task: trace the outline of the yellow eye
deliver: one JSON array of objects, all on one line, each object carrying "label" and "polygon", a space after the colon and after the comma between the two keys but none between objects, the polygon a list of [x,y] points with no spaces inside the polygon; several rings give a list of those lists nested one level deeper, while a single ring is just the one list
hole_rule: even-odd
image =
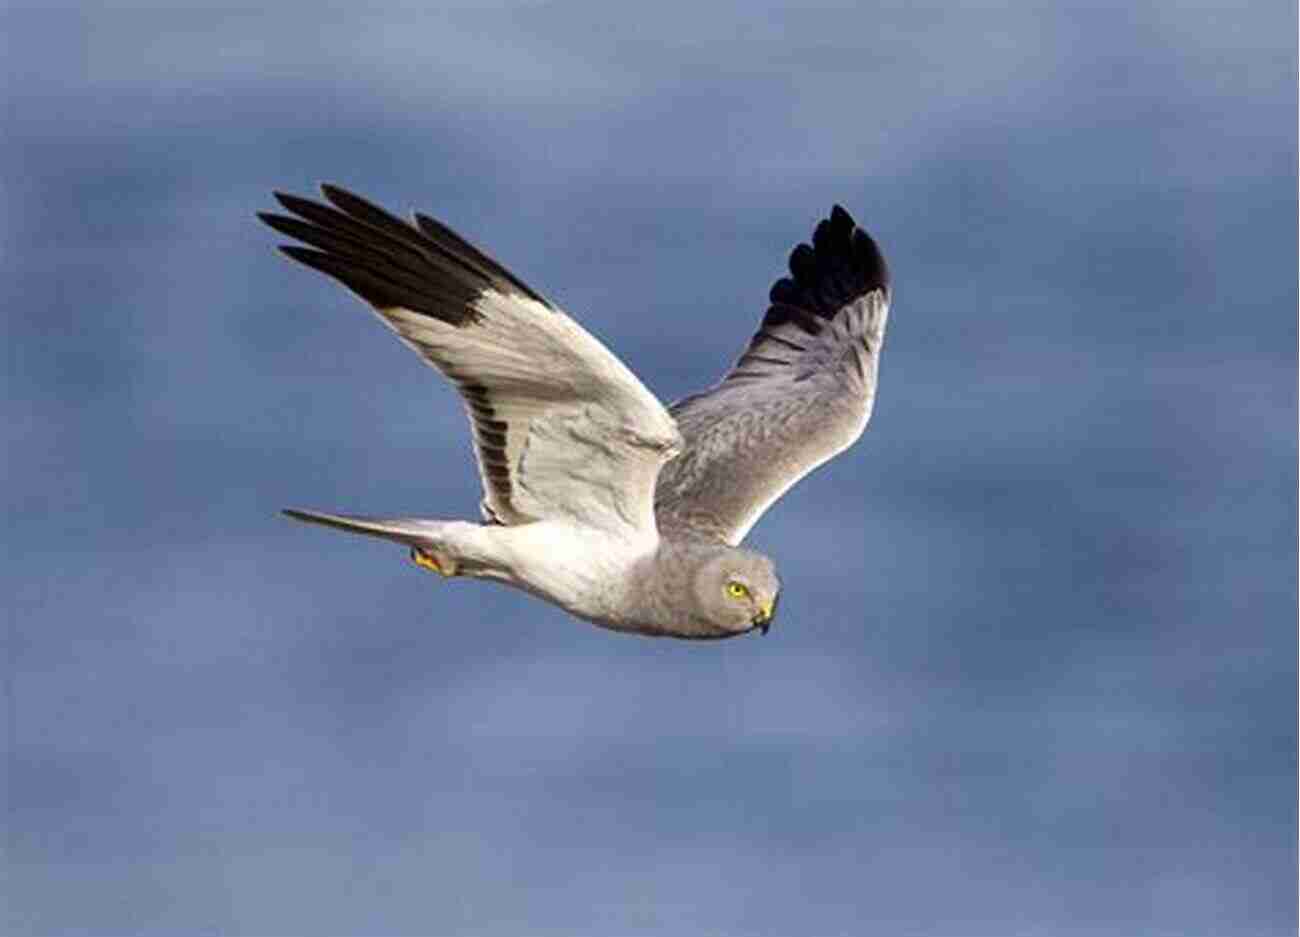
[{"label": "yellow eye", "polygon": [[749,594],[749,590],[745,585],[739,582],[733,581],[727,584],[726,591],[729,596],[736,599],[745,599]]}]

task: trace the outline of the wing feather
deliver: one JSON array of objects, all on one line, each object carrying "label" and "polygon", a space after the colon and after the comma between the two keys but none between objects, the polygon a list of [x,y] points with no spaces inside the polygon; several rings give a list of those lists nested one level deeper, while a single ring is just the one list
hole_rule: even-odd
[{"label": "wing feather", "polygon": [[668,535],[739,543],[765,510],[799,479],[852,444],[863,432],[872,410],[890,296],[889,270],[875,241],[837,205],[816,227],[811,243],[796,246],[789,257],[790,276],[779,279],[770,290],[769,304],[758,329],[732,369],[712,388],[679,401],[670,408],[686,441],[682,456],[667,465],[660,476],[656,502],[659,527]]},{"label": "wing feather", "polygon": [[465,402],[484,490],[483,514],[489,521],[512,525],[561,516],[588,525],[654,535],[653,491],[661,465],[678,451],[681,440],[674,421],[662,405],[621,362],[583,328],[498,263],[443,224],[418,213],[412,225],[341,187],[326,185],[321,187],[328,204],[279,192],[275,199],[291,214],[259,213],[265,224],[303,243],[281,247],[288,256],[336,279],[371,305],[400,338],[454,383]]}]

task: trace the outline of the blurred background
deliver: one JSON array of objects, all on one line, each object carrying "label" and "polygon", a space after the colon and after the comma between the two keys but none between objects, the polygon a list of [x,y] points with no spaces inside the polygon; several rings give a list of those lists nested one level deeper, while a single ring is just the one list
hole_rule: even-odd
[{"label": "blurred background", "polygon": [[[6,435],[4,931],[13,935],[188,935],[1254,935],[1296,932],[1296,11],[1292,2],[652,4],[91,3],[12,0],[0,16],[6,66],[2,240]],[[281,506],[474,517],[479,494],[457,397],[335,283],[282,260],[254,214],[277,188],[308,193],[324,179],[445,220],[581,319],[666,400],[711,383],[745,343],[791,248],[839,201],[882,243],[897,283],[875,420],[860,445],[790,492],[749,537],[777,560],[787,587],[772,635],[701,646],[599,632],[517,592],[418,572],[399,548],[285,522]]]}]

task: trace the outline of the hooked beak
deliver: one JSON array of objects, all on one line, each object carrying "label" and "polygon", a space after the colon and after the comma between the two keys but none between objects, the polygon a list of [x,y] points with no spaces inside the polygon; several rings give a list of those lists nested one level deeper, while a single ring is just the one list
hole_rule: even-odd
[{"label": "hooked beak", "polygon": [[779,595],[761,605],[753,620],[753,625],[759,630],[761,635],[766,635],[769,630],[776,611],[780,596]]}]

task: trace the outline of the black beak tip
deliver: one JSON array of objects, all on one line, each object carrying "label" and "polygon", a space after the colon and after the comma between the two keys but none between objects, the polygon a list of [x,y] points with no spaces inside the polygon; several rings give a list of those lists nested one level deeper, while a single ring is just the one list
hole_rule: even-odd
[{"label": "black beak tip", "polygon": [[780,601],[780,593],[778,592],[775,596],[769,609],[767,609],[766,614],[759,617],[755,620],[755,624],[761,635],[767,635],[776,616],[777,609]]}]

